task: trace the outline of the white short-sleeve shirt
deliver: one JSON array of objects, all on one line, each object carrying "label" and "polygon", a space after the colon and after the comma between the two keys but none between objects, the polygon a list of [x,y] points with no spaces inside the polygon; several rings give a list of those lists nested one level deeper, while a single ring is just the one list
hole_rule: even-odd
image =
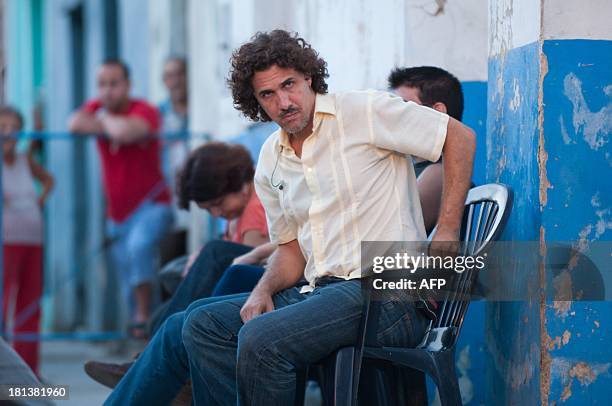
[{"label": "white short-sleeve shirt", "polygon": [[360,277],[360,241],[424,241],[426,237],[414,171],[406,158],[407,154],[434,162],[439,159],[445,139],[449,119],[447,115],[402,99],[387,92],[375,91],[361,91],[316,96],[313,132],[303,143],[301,159],[297,157],[291,147],[287,133],[281,129],[272,134],[263,145],[255,176],[256,191],[265,209],[272,243],[283,244],[296,239],[306,260],[304,275],[311,287],[317,277],[328,275],[349,279]]}]

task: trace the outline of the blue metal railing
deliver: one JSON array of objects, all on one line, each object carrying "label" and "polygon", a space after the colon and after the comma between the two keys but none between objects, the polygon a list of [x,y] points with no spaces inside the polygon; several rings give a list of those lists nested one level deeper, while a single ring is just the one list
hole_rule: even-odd
[{"label": "blue metal railing", "polygon": [[[101,246],[86,254],[82,261],[65,277],[56,283],[55,290],[44,294],[37,300],[29,304],[18,314],[14,318],[14,326],[18,326],[26,320],[40,307],[45,296],[57,293],[76,278],[81,270],[85,269],[110,247],[107,240]],[[126,334],[119,331],[95,331],[93,332],[58,332],[34,334],[10,334],[5,336],[9,339],[17,339],[21,341],[54,340],[110,340],[126,338]],[[66,132],[21,132],[8,136],[0,136],[0,149],[2,149],[3,143],[9,137],[19,140],[37,140],[46,141],[69,140],[103,137],[102,135],[91,135],[87,136],[77,135]],[[197,140],[206,142],[214,138],[208,133],[194,133],[178,132],[176,133],[164,133],[159,137],[164,141],[182,140],[187,141]],[[4,303],[4,250],[0,249],[0,303]],[[4,312],[0,311],[0,335],[4,335],[5,322],[4,317]],[[2,168],[0,164],[0,191],[2,188]],[[3,236],[0,232],[0,247],[3,247]],[[0,214],[3,210],[3,201],[0,199]],[[2,230],[2,219],[0,215],[0,230]]]}]

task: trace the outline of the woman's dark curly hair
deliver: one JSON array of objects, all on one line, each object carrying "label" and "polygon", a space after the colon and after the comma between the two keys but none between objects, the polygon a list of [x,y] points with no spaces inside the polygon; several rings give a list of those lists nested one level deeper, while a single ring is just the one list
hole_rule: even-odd
[{"label": "woman's dark curly hair", "polygon": [[177,177],[177,188],[178,204],[180,208],[188,210],[190,201],[201,203],[219,198],[230,193],[238,192],[244,184],[252,181],[254,176],[254,163],[248,151],[242,145],[211,142],[196,148],[190,155],[187,161]]},{"label": "woman's dark curly hair", "polygon": [[284,68],[292,68],[312,79],[312,88],[316,93],[323,94],[327,93],[328,86],[324,79],[328,77],[327,64],[309,44],[295,33],[290,33],[283,30],[274,30],[268,33],[259,31],[249,42],[244,44],[232,54],[230,75],[227,81],[232,93],[235,108],[242,112],[245,116],[254,121],[271,121],[271,119],[260,106],[255,97],[252,85],[252,78],[256,72],[263,71],[274,65]]}]

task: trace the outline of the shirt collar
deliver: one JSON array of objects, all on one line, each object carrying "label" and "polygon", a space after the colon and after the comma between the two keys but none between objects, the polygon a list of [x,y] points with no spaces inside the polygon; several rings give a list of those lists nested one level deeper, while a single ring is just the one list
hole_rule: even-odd
[{"label": "shirt collar", "polygon": [[[327,114],[336,115],[335,99],[332,95],[326,94],[319,94],[317,93],[315,97],[315,104],[313,129],[316,128],[318,123],[321,119],[321,114]],[[281,127],[279,140],[282,147],[291,149],[288,134]]]}]

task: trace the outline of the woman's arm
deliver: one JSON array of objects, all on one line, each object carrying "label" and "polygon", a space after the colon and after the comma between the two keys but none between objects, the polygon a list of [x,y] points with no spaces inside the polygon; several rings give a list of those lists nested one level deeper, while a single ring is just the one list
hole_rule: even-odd
[{"label": "woman's arm", "polygon": [[49,194],[53,188],[54,184],[54,179],[52,175],[41,165],[32,157],[28,155],[28,161],[31,173],[43,186],[43,190],[38,200],[39,205],[42,209],[47,199]]}]

